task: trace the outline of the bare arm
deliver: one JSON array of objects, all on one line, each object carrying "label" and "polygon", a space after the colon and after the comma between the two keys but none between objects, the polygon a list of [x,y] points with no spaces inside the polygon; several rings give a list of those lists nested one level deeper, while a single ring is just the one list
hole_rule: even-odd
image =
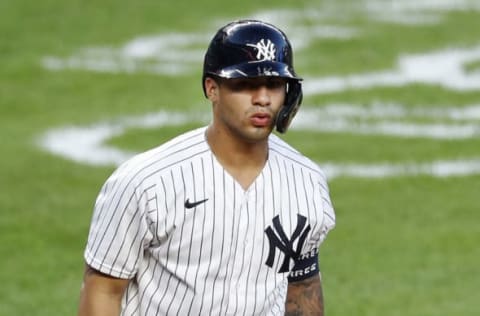
[{"label": "bare arm", "polygon": [[321,283],[319,275],[301,281],[289,283],[288,287],[285,316],[324,316],[324,307],[322,289]]},{"label": "bare arm", "polygon": [[80,297],[78,316],[116,316],[120,315],[121,298],[128,284],[129,280],[115,278],[101,273],[86,265]]}]

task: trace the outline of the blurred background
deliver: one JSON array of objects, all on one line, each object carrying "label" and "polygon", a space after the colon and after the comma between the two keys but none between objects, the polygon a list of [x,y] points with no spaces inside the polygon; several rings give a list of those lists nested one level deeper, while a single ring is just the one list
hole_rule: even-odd
[{"label": "blurred background", "polygon": [[304,79],[305,101],[289,132],[281,136],[324,168],[329,178],[331,194],[337,214],[337,225],[321,248],[320,263],[323,275],[326,315],[406,316],[478,315],[479,262],[480,114],[480,3],[472,0],[406,0],[402,1],[360,0],[315,0],[236,2],[213,0],[198,2],[178,0],[174,4],[164,1],[82,0],[0,1],[0,279],[0,315],[75,315],[83,271],[83,253],[94,202],[103,183],[118,164],[133,154],[158,145],[183,131],[209,123],[210,108],[201,91],[202,55],[216,30],[233,19],[256,18],[276,24],[288,34],[295,51],[295,69]]}]

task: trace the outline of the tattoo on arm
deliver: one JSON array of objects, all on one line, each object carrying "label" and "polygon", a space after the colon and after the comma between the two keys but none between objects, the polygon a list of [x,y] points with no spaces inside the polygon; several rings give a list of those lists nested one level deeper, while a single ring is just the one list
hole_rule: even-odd
[{"label": "tattoo on arm", "polygon": [[316,276],[299,282],[289,283],[286,304],[286,316],[304,316],[309,315],[322,316],[324,315],[323,296],[321,284],[319,276]]}]

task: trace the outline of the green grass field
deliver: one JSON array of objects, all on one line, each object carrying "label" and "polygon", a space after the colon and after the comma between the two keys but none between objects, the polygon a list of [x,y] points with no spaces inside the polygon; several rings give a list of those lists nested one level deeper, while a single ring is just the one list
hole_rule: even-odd
[{"label": "green grass field", "polygon": [[[307,0],[295,1],[229,2],[210,0],[202,2],[120,1],[30,1],[0,1],[0,281],[0,315],[75,315],[83,270],[83,254],[94,200],[104,180],[115,169],[115,163],[93,164],[47,150],[41,143],[49,131],[65,136],[65,127],[76,127],[81,131],[95,130],[95,126],[122,126],[122,132],[110,135],[104,144],[124,152],[148,149],[185,130],[205,123],[197,118],[169,124],[126,123],[129,118],[139,118],[163,111],[195,118],[197,113],[208,116],[209,106],[200,89],[201,54],[215,30],[229,20],[248,17],[264,18],[282,27],[294,43],[296,71],[306,79],[304,105],[291,130],[283,138],[325,167],[330,177],[331,194],[337,214],[337,226],[322,246],[321,259],[327,315],[403,316],[478,315],[480,240],[480,48],[480,6],[474,1],[403,1]],[[93,157],[97,151],[86,148],[83,152]],[[82,149],[75,140],[69,144]]]}]

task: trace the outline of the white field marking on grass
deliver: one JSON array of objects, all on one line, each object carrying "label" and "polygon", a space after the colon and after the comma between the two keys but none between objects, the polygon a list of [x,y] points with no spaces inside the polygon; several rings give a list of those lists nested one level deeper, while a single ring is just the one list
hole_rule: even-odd
[{"label": "white field marking on grass", "polygon": [[359,1],[366,7],[366,11],[373,12],[383,12],[387,11],[392,12],[402,12],[406,13],[417,12],[434,12],[457,11],[461,11],[480,10],[480,3],[475,0],[404,0],[400,1],[380,0],[366,0],[364,1]]},{"label": "white field marking on grass", "polygon": [[[358,29],[351,26],[346,26],[334,23],[331,18],[337,14],[331,10],[320,9],[293,10],[275,10],[261,11],[254,14],[249,18],[270,22],[269,23],[279,26],[287,33],[290,40],[295,51],[300,51],[308,48],[311,44],[320,39],[334,39],[339,41],[346,40],[356,37],[360,34]],[[228,23],[227,19],[216,23],[216,26]]]},{"label": "white field marking on grass", "polygon": [[441,22],[445,13],[455,11],[476,11],[480,10],[480,3],[475,0],[403,0],[399,1],[372,0],[358,1],[358,9],[365,11],[367,16],[372,20],[390,22],[402,24],[424,25],[425,24],[437,24]]},{"label": "white field marking on grass", "polygon": [[[382,134],[406,137],[423,137],[441,139],[459,139],[479,136],[478,124],[470,121],[478,118],[478,105],[458,109],[450,108],[422,109],[416,107],[413,111],[393,104],[385,111],[374,105],[369,108],[360,108],[354,105],[331,105],[311,112],[304,108],[299,114],[292,127],[327,132],[347,132],[369,134]],[[464,0],[406,0],[399,2],[366,0],[342,5],[334,1],[327,2],[323,7],[292,11],[273,10],[261,12],[253,16],[282,26],[292,36],[294,47],[299,50],[305,49],[318,38],[334,38],[342,40],[357,36],[361,31],[341,24],[362,12],[371,19],[396,23],[423,24],[439,23],[446,12],[453,11],[479,10],[479,2]],[[203,33],[180,33],[136,38],[118,49],[105,47],[86,48],[68,58],[47,57],[42,61],[46,68],[57,70],[69,68],[111,72],[135,72],[139,71],[173,75],[188,73],[201,62],[203,50],[198,50],[210,39]],[[416,82],[439,85],[456,90],[480,89],[478,74],[474,73],[467,74],[462,67],[463,63],[479,60],[478,47],[473,49],[447,50],[426,55],[403,56],[399,60],[397,70],[360,74],[343,77],[312,78],[305,83],[305,96],[354,89],[361,89],[379,86],[399,86]],[[175,123],[169,116],[173,113],[165,112],[160,114],[112,123],[103,123],[85,127],[67,127],[48,131],[41,140],[42,146],[52,152],[73,160],[93,164],[117,164],[134,154],[106,145],[105,140],[124,133],[127,128],[137,126],[165,126],[166,122]],[[332,176],[342,175],[353,176],[381,177],[413,174],[428,174],[436,176],[458,175],[479,173],[477,159],[452,161],[439,161],[428,164],[398,165],[385,164],[367,165],[325,165]],[[428,124],[405,123],[394,119],[424,117],[467,121],[447,124],[435,122]],[[185,114],[173,114],[181,119],[177,123],[182,124]],[[360,119],[374,120],[363,123]],[[379,118],[387,118],[382,121],[374,121]],[[187,121],[199,118],[189,117]]]},{"label": "white field marking on grass", "polygon": [[43,58],[42,63],[44,67],[51,70],[74,69],[82,69],[91,71],[119,73],[124,72],[128,73],[139,72],[155,73],[174,76],[180,74],[190,73],[194,69],[200,65],[202,55],[205,50],[198,48],[204,46],[211,38],[204,33],[168,33],[164,34],[138,37],[128,42],[119,48],[107,47],[97,47],[81,49],[78,53],[66,58],[54,57],[50,56]]},{"label": "white field marking on grass", "polygon": [[[201,65],[205,48],[211,37],[202,32],[186,34],[179,33],[175,34],[170,33],[136,38],[117,49],[112,47],[102,47],[84,48],[73,55],[65,58],[51,56],[47,56],[42,59],[42,65],[49,70],[80,69],[99,72],[122,73],[129,73],[142,72],[173,76],[188,74]],[[320,38],[349,38],[354,36],[355,31],[350,28],[327,25],[309,28],[298,26],[292,28],[292,34],[297,34],[292,42],[298,50],[310,45],[313,40]],[[303,35],[307,32],[311,35],[307,38]]]},{"label": "white field marking on grass", "polygon": [[[480,136],[480,105],[472,105],[460,108],[449,107],[445,108],[420,107],[412,108],[404,107],[398,104],[373,103],[372,105],[363,107],[351,104],[332,104],[322,107],[302,109],[292,123],[292,127],[298,130],[306,130],[333,133],[338,132],[345,132],[357,134],[382,135],[405,137],[418,137],[449,140],[456,139],[466,139]],[[423,123],[413,123],[411,119],[424,119]],[[446,123],[439,123],[438,120],[453,121]]]},{"label": "white field marking on grass", "polygon": [[305,78],[304,90],[307,95],[311,95],[338,92],[354,89],[366,89],[378,87],[384,87],[403,86],[408,84],[417,83],[436,85],[449,89],[460,91],[476,90],[480,89],[480,72],[467,72],[464,67],[465,64],[480,60],[480,46],[475,46],[477,47],[460,49],[460,48],[445,50],[425,54],[411,55],[407,55],[400,57],[397,68],[390,71],[377,72],[349,75],[342,77],[334,76],[319,78]]},{"label": "white field marking on grass", "polygon": [[322,168],[330,179],[338,177],[374,178],[381,178],[405,176],[420,175],[424,175],[436,177],[446,177],[476,175],[480,174],[480,158],[475,159],[441,160],[434,161],[429,163],[407,164],[394,164],[390,163],[368,164],[346,164],[324,163],[318,163]]},{"label": "white field marking on grass", "polygon": [[[381,128],[368,128],[367,123],[363,126],[352,124],[353,120],[364,119],[397,119],[419,117],[434,119],[475,120],[480,118],[480,105],[474,105],[463,108],[433,108],[431,112],[425,108],[415,108],[411,109],[395,104],[386,105],[374,104],[368,107],[361,107],[346,104],[338,105],[331,104],[323,108],[313,109],[304,106],[295,119],[291,129],[299,129],[328,132],[347,132],[394,135],[404,137],[424,137],[437,139],[468,138],[478,136],[480,132],[478,121],[476,132],[465,132],[456,124],[436,124],[437,128],[431,131],[420,124],[395,122],[396,127],[389,126],[385,121],[380,121]],[[174,126],[196,121],[203,124],[208,123],[209,113],[176,113],[163,111],[137,117],[131,117],[113,122],[98,123],[94,125],[81,127],[66,127],[49,130],[41,137],[39,142],[41,147],[52,153],[77,162],[92,165],[118,165],[136,153],[119,149],[105,143],[108,139],[120,135],[130,128],[160,128],[164,126]],[[388,163],[366,164],[346,164],[320,163],[325,169],[329,177],[345,176],[354,177],[368,177],[372,178],[402,176],[423,174],[438,177],[480,174],[480,159],[469,158],[450,161],[446,160],[434,161],[430,163],[408,164],[392,164]],[[332,126],[331,121],[343,121],[339,126]]]},{"label": "white field marking on grass", "polygon": [[92,165],[118,165],[136,153],[116,148],[106,143],[111,138],[122,135],[130,128],[150,128],[168,126],[176,126],[188,123],[203,117],[204,114],[189,115],[185,113],[175,113],[162,111],[157,113],[152,113],[137,117],[129,117],[112,122],[104,122],[86,126],[70,126],[49,130],[39,140],[41,147],[54,154],[77,162]]},{"label": "white field marking on grass", "polygon": [[[201,64],[207,43],[211,40],[213,30],[201,32],[185,33],[172,32],[135,38],[118,48],[105,46],[101,47],[89,47],[81,49],[71,56],[64,58],[52,56],[45,56],[41,62],[44,67],[51,70],[76,69],[82,69],[90,71],[118,73],[124,73],[143,72],[174,76],[191,73],[193,69],[197,69]],[[321,38],[335,38],[341,40],[356,36],[356,30],[350,27],[327,24],[314,24],[309,26],[305,24],[305,15],[300,15],[305,11],[277,10],[263,12],[253,16],[273,23],[277,21],[285,29],[291,31],[292,42],[297,50],[303,49],[310,45],[314,40]],[[314,23],[313,17],[310,13],[310,22]],[[308,33],[309,37],[303,36]]]},{"label": "white field marking on grass", "polygon": [[[379,1],[367,0],[352,3],[342,4],[333,1],[324,3],[319,7],[309,7],[304,9],[292,10],[281,9],[264,11],[253,13],[251,17],[263,20],[281,26],[288,34],[296,51],[306,49],[315,41],[322,38],[330,38],[340,40],[345,40],[357,36],[361,33],[360,29],[345,25],[353,16],[365,15],[370,19],[396,23],[419,24],[426,24],[439,23],[443,14],[452,11],[478,10],[480,5],[472,1],[464,0],[427,0]],[[213,30],[200,32],[186,33],[172,32],[135,38],[118,48],[105,46],[84,48],[66,58],[47,56],[42,59],[42,65],[49,70],[75,69],[82,69],[91,71],[120,73],[145,72],[172,76],[191,73],[202,61],[205,45],[210,40]],[[217,21],[212,28],[224,23]],[[399,82],[394,77],[392,81]]]}]

